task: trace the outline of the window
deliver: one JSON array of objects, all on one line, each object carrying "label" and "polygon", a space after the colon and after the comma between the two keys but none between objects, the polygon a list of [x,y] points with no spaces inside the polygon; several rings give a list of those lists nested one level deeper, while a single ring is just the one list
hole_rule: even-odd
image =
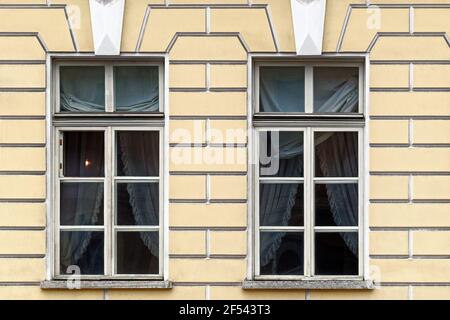
[{"label": "window", "polygon": [[253,121],[255,128],[255,147],[256,163],[254,191],[255,203],[255,279],[359,278],[363,276],[363,220],[363,185],[362,180],[364,115],[363,110],[363,66],[358,64],[294,63],[257,63],[255,67],[255,110]]},{"label": "window", "polygon": [[163,147],[162,80],[162,65],[153,63],[79,62],[62,62],[55,63],[54,74],[54,102],[55,110],[52,121],[55,140],[54,175],[54,233],[55,261],[53,270],[55,278],[64,278],[77,273],[83,278],[161,278],[163,267],[162,241],[163,173]]}]

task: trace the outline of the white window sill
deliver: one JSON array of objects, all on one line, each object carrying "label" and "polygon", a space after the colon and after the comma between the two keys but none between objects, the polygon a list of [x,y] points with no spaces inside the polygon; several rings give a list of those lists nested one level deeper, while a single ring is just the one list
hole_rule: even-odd
[{"label": "white window sill", "polygon": [[374,285],[373,281],[369,280],[245,280],[242,285],[243,289],[281,289],[279,290],[288,289],[346,289],[350,290],[361,289],[374,289]]},{"label": "white window sill", "polygon": [[76,280],[72,279],[68,282],[67,280],[50,280],[42,281],[40,285],[41,289],[171,289],[173,284],[169,281],[151,281],[153,280],[146,281],[138,280],[140,281],[124,280],[80,280],[79,287],[76,287]]}]

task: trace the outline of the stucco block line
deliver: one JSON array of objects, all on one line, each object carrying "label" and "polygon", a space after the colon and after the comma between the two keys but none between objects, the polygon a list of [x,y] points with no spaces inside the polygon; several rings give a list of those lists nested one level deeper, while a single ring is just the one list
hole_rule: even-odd
[{"label": "stucco block line", "polygon": [[409,8],[409,30],[410,34],[413,34],[414,32],[414,8],[415,7],[411,6]]},{"label": "stucco block line", "polygon": [[408,287],[408,298],[409,300],[413,300],[413,288],[410,284]]},{"label": "stucco block line", "polygon": [[207,229],[205,233],[206,254],[206,258],[207,260],[211,258],[211,248],[210,250],[211,244],[210,246],[211,238],[211,233],[210,229]]},{"label": "stucco block line", "polygon": [[68,15],[67,9],[67,5],[64,5],[64,11],[65,17],[67,21],[68,26],[70,35],[73,43],[74,48],[76,52],[79,52],[78,44],[74,34],[72,26],[70,22],[70,19]]},{"label": "stucco block line", "polygon": [[413,91],[414,81],[414,65],[413,63],[409,63],[409,91],[411,92]]},{"label": "stucco block line", "polygon": [[138,52],[140,51],[148,23],[149,18],[150,14],[151,8],[149,5],[146,9],[146,10],[143,21],[141,26],[137,44],[136,43],[136,47],[135,51]]},{"label": "stucco block line", "polygon": [[275,52],[279,52],[279,44],[278,39],[273,23],[273,21],[271,13],[269,6],[267,6],[266,5],[265,10],[269,25],[275,48]]},{"label": "stucco block line", "polygon": [[408,255],[409,259],[413,259],[413,230],[409,229],[408,232]]},{"label": "stucco block line", "polygon": [[336,49],[337,52],[340,52],[342,47],[343,42],[349,21],[352,10],[352,6],[350,4],[347,8],[347,10],[339,37]]},{"label": "stucco block line", "polygon": [[211,300],[210,293],[210,285],[207,285],[205,288],[205,300]]},{"label": "stucco block line", "polygon": [[209,6],[205,8],[205,17],[206,33],[209,34],[210,34],[211,26],[211,9]]}]

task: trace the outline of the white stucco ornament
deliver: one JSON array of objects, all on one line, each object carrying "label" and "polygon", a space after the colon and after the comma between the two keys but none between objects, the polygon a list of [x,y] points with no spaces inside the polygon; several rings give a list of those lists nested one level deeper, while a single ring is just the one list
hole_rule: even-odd
[{"label": "white stucco ornament", "polygon": [[94,41],[95,55],[119,55],[120,53],[122,33],[125,0],[89,0],[93,39]]},{"label": "white stucco ornament", "polygon": [[301,56],[318,55],[322,55],[323,32],[324,28],[326,5],[326,0],[291,0],[291,7],[297,54]]}]

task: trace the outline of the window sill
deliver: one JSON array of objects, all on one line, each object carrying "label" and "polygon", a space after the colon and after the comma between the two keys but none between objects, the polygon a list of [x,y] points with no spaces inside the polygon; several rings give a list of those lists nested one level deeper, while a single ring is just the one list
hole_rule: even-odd
[{"label": "window sill", "polygon": [[262,280],[245,280],[242,285],[243,289],[312,289],[345,289],[352,290],[359,289],[374,289],[374,285],[373,281],[369,280],[268,280],[270,281]]},{"label": "window sill", "polygon": [[[75,287],[75,289],[172,289],[172,283],[169,281],[137,281],[115,280],[80,280],[80,287],[76,287],[75,279],[71,279],[70,282],[71,286]],[[67,280],[45,280],[47,281],[42,281],[40,285],[41,289],[69,289]]]}]

